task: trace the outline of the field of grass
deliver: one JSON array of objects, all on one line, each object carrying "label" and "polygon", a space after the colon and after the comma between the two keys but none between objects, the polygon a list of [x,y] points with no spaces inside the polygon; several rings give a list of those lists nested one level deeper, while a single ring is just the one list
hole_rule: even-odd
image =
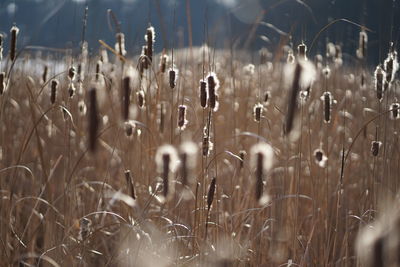
[{"label": "field of grass", "polygon": [[400,166],[398,85],[396,45],[387,52],[387,60],[376,68],[366,64],[368,29],[360,27],[360,36],[353,36],[360,46],[351,64],[344,59],[339,44],[328,43],[322,55],[308,54],[306,44],[283,42],[276,51],[261,50],[257,52],[214,48],[210,46],[182,48],[155,53],[153,47],[157,39],[153,28],[143,29],[143,54],[138,56],[125,51],[124,34],[117,30],[115,45],[102,42],[100,51],[89,54],[85,41],[80,48],[60,50],[19,46],[18,40],[24,33],[13,28],[4,42],[10,42],[9,51],[3,51],[0,74],[0,266],[399,266],[399,219],[398,196]]}]

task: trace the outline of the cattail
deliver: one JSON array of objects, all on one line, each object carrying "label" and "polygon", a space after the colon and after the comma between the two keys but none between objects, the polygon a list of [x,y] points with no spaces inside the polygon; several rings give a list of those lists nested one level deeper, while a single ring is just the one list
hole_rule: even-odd
[{"label": "cattail", "polygon": [[385,76],[385,72],[379,64],[375,71],[374,75],[375,79],[375,88],[378,100],[381,101],[383,97],[384,87]]},{"label": "cattail", "polygon": [[362,59],[366,58],[367,50],[368,37],[366,31],[363,29],[362,29],[359,34],[359,46],[356,52],[357,58]]},{"label": "cattail", "polygon": [[0,72],[0,95],[2,95],[6,89],[6,79],[5,72]]},{"label": "cattail", "polygon": [[124,171],[125,177],[127,184],[129,192],[129,194],[133,199],[137,199],[136,198],[134,187],[134,183],[132,178],[131,171],[129,170]]},{"label": "cattail", "polygon": [[164,51],[162,55],[161,54],[160,63],[160,71],[161,73],[165,73],[168,61],[168,55],[164,54]]},{"label": "cattail", "polygon": [[162,102],[161,103],[157,105],[157,109],[158,113],[157,120],[158,126],[160,133],[163,133],[164,131],[165,121],[165,117],[166,111],[165,104],[166,103]]},{"label": "cattail", "polygon": [[374,157],[378,156],[380,148],[380,146],[383,144],[379,141],[373,141],[371,144],[371,152]]},{"label": "cattail", "polygon": [[54,104],[56,100],[56,96],[57,90],[59,84],[58,80],[55,80],[55,79],[51,81],[51,91],[50,100],[51,104]]},{"label": "cattail", "polygon": [[89,236],[91,232],[91,227],[92,223],[91,220],[85,217],[80,220],[80,227],[78,240],[82,241],[86,240]]},{"label": "cattail", "polygon": [[180,130],[184,130],[185,129],[188,122],[188,120],[186,118],[186,112],[187,108],[186,105],[179,105],[178,110],[178,128],[179,126]]},{"label": "cattail", "polygon": [[260,64],[266,64],[268,60],[268,58],[270,54],[270,53],[267,48],[263,48],[259,50]]},{"label": "cattail", "polygon": [[134,130],[136,126],[134,122],[132,121],[126,121],[124,124],[124,128],[126,136],[130,137],[131,135],[132,137],[133,131]]},{"label": "cattail", "polygon": [[82,100],[81,99],[78,103],[78,110],[81,116],[84,116],[86,114],[87,108],[85,102]]},{"label": "cattail", "polygon": [[177,168],[178,158],[177,153],[174,147],[170,145],[164,145],[160,147],[159,147],[156,153],[156,161],[158,172],[161,173],[162,177],[163,185],[163,192],[162,194],[165,199],[170,195],[171,191],[172,191],[170,187],[173,183],[170,183],[169,178],[169,173],[171,172],[175,172],[176,166]]},{"label": "cattail", "polygon": [[323,150],[321,149],[316,149],[314,152],[315,163],[319,165],[322,168],[324,168],[328,159],[325,154]]},{"label": "cattail", "polygon": [[391,119],[395,120],[400,119],[400,113],[399,108],[400,110],[400,104],[398,103],[392,103],[390,107],[391,113]]},{"label": "cattail", "polygon": [[384,62],[384,68],[386,75],[386,84],[388,84],[388,86],[392,83],[394,79],[399,66],[397,59],[397,52],[393,50],[393,43],[391,43],[391,50],[388,55]]},{"label": "cattail", "polygon": [[191,175],[196,166],[196,164],[197,146],[192,142],[187,142],[181,143],[179,157],[180,157],[181,167],[182,184],[185,186],[191,184],[193,179],[192,180],[192,175]]},{"label": "cattail", "polygon": [[200,80],[200,103],[202,108],[206,108],[207,106],[207,84],[204,80]]},{"label": "cattail", "polygon": [[13,26],[10,31],[11,35],[10,46],[10,57],[11,61],[14,61],[16,59],[17,41],[17,36],[19,32],[19,28],[17,26]]},{"label": "cattail", "polygon": [[303,43],[299,45],[298,44],[297,50],[298,48],[298,56],[300,60],[307,60],[307,55],[306,57],[307,50],[307,46]]},{"label": "cattail", "polygon": [[148,69],[149,67],[149,58],[147,57],[148,53],[148,49],[147,46],[142,46],[142,51],[140,59],[141,68],[144,70],[144,69]]},{"label": "cattail", "polygon": [[287,136],[291,131],[293,127],[293,124],[297,102],[297,96],[299,92],[300,88],[300,78],[302,70],[302,66],[298,63],[295,68],[294,73],[293,79],[292,86],[288,103],[288,107],[287,112],[284,128],[284,132]]},{"label": "cattail", "polygon": [[144,108],[145,104],[145,94],[143,90],[139,90],[141,91],[137,92],[137,99],[139,108]]},{"label": "cattail", "polygon": [[0,61],[2,61],[3,55],[3,48],[4,38],[2,34],[0,32]]},{"label": "cattail", "polygon": [[268,102],[270,98],[271,94],[270,91],[266,91],[268,92],[265,92],[263,100],[265,106],[267,106],[269,102]]},{"label": "cattail", "polygon": [[130,85],[130,78],[131,77],[127,76],[123,78],[123,83],[122,102],[122,116],[124,121],[128,120],[129,115],[130,97],[131,90]]},{"label": "cattail", "polygon": [[75,67],[71,66],[68,71],[68,78],[71,80],[69,81],[73,81],[75,79],[76,71]]},{"label": "cattail", "polygon": [[172,67],[169,71],[169,84],[171,89],[174,89],[176,85],[177,77],[178,73],[176,68]]},{"label": "cattail", "polygon": [[208,191],[207,198],[207,203],[208,211],[210,211],[211,206],[213,202],[215,192],[216,188],[216,177],[213,177]]},{"label": "cattail", "polygon": [[209,73],[207,77],[208,93],[208,104],[211,109],[213,109],[213,111],[217,111],[218,109],[218,92],[217,94],[219,87],[219,81],[215,73],[211,72],[212,73]]},{"label": "cattail", "polygon": [[96,146],[97,142],[96,143],[99,127],[99,116],[98,111],[96,90],[95,88],[91,88],[88,93],[89,93],[89,111],[88,116],[89,124],[88,122],[89,127],[88,132],[89,130],[89,149],[91,152],[95,152],[97,145]]},{"label": "cattail", "polygon": [[146,32],[145,39],[147,43],[147,52],[146,56],[148,57],[150,63],[152,62],[153,52],[154,47],[155,35],[154,27],[150,26],[151,27],[148,27]]},{"label": "cattail", "polygon": [[366,78],[365,80],[365,74],[363,71],[361,74],[360,82],[361,88],[365,88],[366,83],[365,82]]},{"label": "cattail", "polygon": [[125,44],[125,37],[123,33],[117,33],[116,36],[116,40],[115,49],[117,52],[119,56],[124,56],[126,55]]},{"label": "cattail", "polygon": [[258,143],[251,148],[251,165],[252,169],[255,169],[255,179],[256,177],[255,188],[256,198],[258,202],[263,194],[263,177],[269,172],[273,165],[273,161],[274,153],[273,148],[269,144],[265,143]]},{"label": "cattail", "polygon": [[101,46],[100,49],[100,60],[103,64],[107,64],[109,60],[108,58],[108,54],[106,49],[105,48]]},{"label": "cattail", "polygon": [[247,154],[246,151],[242,150],[240,151],[239,152],[240,163],[239,166],[241,170],[244,166],[244,161]]},{"label": "cattail", "polygon": [[101,70],[102,65],[102,61],[98,60],[100,61],[97,61],[96,65],[95,74],[95,81],[98,82],[99,82]]},{"label": "cattail", "polygon": [[331,112],[332,108],[333,100],[332,94],[329,92],[324,92],[323,96],[322,97],[324,105],[324,121],[325,123],[329,123],[331,120]]},{"label": "cattail", "polygon": [[287,59],[287,63],[290,64],[294,64],[295,60],[295,56],[294,58],[293,52],[291,49],[288,53]]},{"label": "cattail", "polygon": [[68,91],[69,96],[71,99],[74,95],[76,90],[75,86],[72,82],[69,84]]},{"label": "cattail", "polygon": [[258,122],[262,121],[261,120],[263,109],[263,105],[259,103],[255,105],[253,109],[254,121]]},{"label": "cattail", "polygon": [[331,71],[328,65],[326,67],[322,69],[322,72],[325,78],[325,79],[329,79],[331,72]]},{"label": "cattail", "polygon": [[47,80],[48,70],[48,66],[46,65],[45,64],[43,68],[42,79],[42,84],[44,84]]}]

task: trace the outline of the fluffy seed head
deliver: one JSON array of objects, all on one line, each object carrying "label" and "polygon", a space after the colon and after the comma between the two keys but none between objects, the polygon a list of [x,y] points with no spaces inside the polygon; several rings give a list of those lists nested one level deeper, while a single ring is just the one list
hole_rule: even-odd
[{"label": "fluffy seed head", "polygon": [[298,44],[297,50],[298,48],[298,56],[300,60],[307,60],[307,55],[306,57],[307,50],[307,46],[303,43],[299,45]]},{"label": "fluffy seed head", "polygon": [[125,37],[123,33],[117,33],[116,36],[116,40],[115,49],[118,53],[121,56],[125,56],[127,52],[126,53],[125,46]]},{"label": "fluffy seed head", "polygon": [[17,36],[19,32],[19,28],[17,26],[13,26],[10,31],[11,35],[10,44],[10,57],[11,61],[14,61],[16,59],[17,43]]},{"label": "fluffy seed head", "polygon": [[132,136],[134,130],[136,126],[136,123],[135,125],[134,121],[126,121],[124,124],[124,128],[126,136],[128,137]]},{"label": "fluffy seed head", "polygon": [[178,75],[178,70],[174,67],[172,67],[169,71],[169,84],[171,89],[174,89],[175,88]]},{"label": "fluffy seed head", "polygon": [[374,157],[378,156],[380,148],[382,144],[380,141],[373,141],[371,144],[371,152]]},{"label": "fluffy seed head", "polygon": [[96,82],[99,82],[101,70],[102,65],[102,61],[100,60],[98,60],[96,64],[95,77]]},{"label": "fluffy seed head", "polygon": [[211,109],[213,109],[213,111],[217,111],[218,109],[218,97],[219,81],[215,73],[211,72],[210,72],[207,77],[208,98],[208,104]]},{"label": "fluffy seed head", "polygon": [[322,168],[324,168],[326,165],[328,159],[325,154],[323,150],[321,149],[317,149],[314,151],[314,155],[315,163],[321,167]]},{"label": "fluffy seed head", "polygon": [[160,69],[161,73],[165,73],[167,67],[168,59],[169,59],[168,55],[167,55],[163,53],[160,58]]},{"label": "fluffy seed head", "polygon": [[387,58],[385,59],[384,64],[384,68],[386,75],[386,82],[390,85],[393,81],[398,70],[399,66],[399,64],[397,60],[397,52],[392,49],[392,48],[390,49],[394,51],[390,51]]},{"label": "fluffy seed head", "polygon": [[144,108],[145,104],[145,94],[143,90],[139,90],[141,91],[137,92],[137,99],[139,108]]},{"label": "fluffy seed head", "polygon": [[188,121],[186,118],[186,112],[187,108],[186,105],[180,105],[178,108],[178,126],[180,130],[184,130],[186,128]]},{"label": "fluffy seed head", "polygon": [[6,79],[5,72],[0,72],[0,95],[2,95],[6,89]]},{"label": "fluffy seed head", "polygon": [[70,81],[73,81],[75,79],[76,71],[75,67],[73,66],[71,66],[68,70],[68,79],[69,77]]},{"label": "fluffy seed head", "polygon": [[241,159],[240,162],[239,167],[242,169],[244,165],[244,161],[247,154],[245,150],[241,150],[240,152],[239,150],[239,158]]},{"label": "fluffy seed head", "polygon": [[145,37],[145,41],[147,42],[147,52],[146,56],[147,56],[151,64],[152,61],[155,38],[155,34],[154,27],[150,26],[149,28],[148,26]]},{"label": "fluffy seed head", "polygon": [[197,151],[198,149],[196,144],[192,142],[188,141],[181,144],[179,149],[180,151],[179,155],[181,163],[181,171],[182,181],[183,185],[187,185],[191,184],[193,179],[191,174],[195,168],[196,166],[196,161]]},{"label": "fluffy seed head", "polygon": [[391,112],[390,115],[391,119],[395,120],[400,119],[400,104],[398,103],[392,103],[390,107]]},{"label": "fluffy seed head", "polygon": [[367,53],[367,49],[368,37],[366,31],[363,29],[362,29],[359,34],[359,46],[356,52],[357,57],[360,59],[364,59],[365,58]]},{"label": "fluffy seed head", "polygon": [[386,74],[385,72],[379,64],[376,69],[374,74],[375,80],[375,88],[378,100],[382,101],[384,90],[384,83]]},{"label": "fluffy seed head", "polygon": [[72,98],[75,94],[76,89],[74,84],[72,82],[69,84],[68,91],[69,97]]}]

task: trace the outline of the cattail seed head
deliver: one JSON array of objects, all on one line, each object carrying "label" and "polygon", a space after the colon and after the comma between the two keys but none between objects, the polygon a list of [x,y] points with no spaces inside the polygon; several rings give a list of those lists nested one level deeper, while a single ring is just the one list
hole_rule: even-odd
[{"label": "cattail seed head", "polygon": [[[385,59],[384,64],[384,68],[386,76],[385,76],[388,86],[392,83],[398,70],[399,66],[399,64],[397,60],[397,52],[395,51],[390,51],[387,58]],[[392,46],[394,45],[392,44],[391,44]]]},{"label": "cattail seed head", "polygon": [[158,112],[157,120],[158,128],[161,134],[162,133],[164,132],[165,122],[165,117],[166,111],[165,104],[166,103],[162,102],[161,103],[157,105],[157,114]]},{"label": "cattail seed head", "polygon": [[88,130],[89,134],[89,150],[94,153],[97,147],[97,138],[99,127],[99,117],[97,99],[97,92],[95,88],[91,88],[88,93],[89,95],[89,105],[88,116],[89,124],[88,122],[89,128]]},{"label": "cattail seed head", "polygon": [[329,123],[331,120],[331,112],[332,108],[333,100],[332,94],[329,92],[325,92],[322,97],[322,98],[324,105],[324,121],[325,123]]},{"label": "cattail seed head", "polygon": [[124,124],[124,128],[126,136],[128,137],[132,136],[134,130],[136,126],[136,124],[132,121],[126,121]]},{"label": "cattail seed head", "polygon": [[380,141],[373,141],[371,144],[371,152],[374,157],[378,156],[380,148],[382,144]]},{"label": "cattail seed head", "polygon": [[392,103],[390,107],[391,112],[390,115],[391,119],[395,120],[400,119],[400,104],[398,103]]},{"label": "cattail seed head", "polygon": [[263,109],[263,105],[259,103],[254,106],[253,111],[254,121],[258,122],[262,121],[261,120]]},{"label": "cattail seed head", "polygon": [[269,144],[265,143],[259,143],[251,147],[250,154],[251,158],[250,161],[252,169],[255,169],[255,189],[257,202],[261,199],[263,194],[263,178],[266,174],[266,173],[270,171],[273,165],[273,161],[274,153],[273,148]]},{"label": "cattail seed head", "polygon": [[207,84],[204,80],[200,80],[200,102],[201,106],[203,109],[207,107],[208,94],[207,93]]},{"label": "cattail seed head", "polygon": [[71,66],[68,71],[68,78],[71,80],[69,81],[73,81],[75,79],[76,71],[75,67]]},{"label": "cattail seed head", "polygon": [[83,116],[86,114],[87,108],[85,102],[82,100],[81,99],[78,103],[78,110],[80,115]]},{"label": "cattail seed head", "polygon": [[143,46],[142,47],[142,51],[140,59],[140,64],[142,69],[145,70],[143,69],[148,69],[150,64],[148,56],[148,49],[146,45],[145,45]]},{"label": "cattail seed head", "polygon": [[69,84],[68,91],[69,97],[72,98],[75,94],[76,89],[74,84],[72,82]]},{"label": "cattail seed head", "polygon": [[6,77],[5,72],[0,72],[0,95],[1,95],[5,92],[7,84],[6,83]]},{"label": "cattail seed head", "polygon": [[267,106],[269,104],[269,100],[271,96],[271,92],[270,91],[266,91],[268,92],[265,92],[263,100],[265,106]]},{"label": "cattail seed head", "polygon": [[359,46],[356,52],[357,58],[362,59],[366,58],[367,50],[368,37],[366,31],[363,29],[362,29],[359,34]]},{"label": "cattail seed head", "polygon": [[298,55],[299,59],[303,60],[307,60],[307,56],[306,55],[307,51],[307,47],[303,42],[302,44],[298,45],[297,50],[298,48]]},{"label": "cattail seed head", "polygon": [[161,56],[160,61],[160,71],[161,73],[165,73],[166,71],[168,60],[169,57],[167,57],[169,56],[163,53]]},{"label": "cattail seed head", "polygon": [[219,81],[215,73],[211,72],[210,72],[207,77],[208,97],[208,104],[211,109],[213,109],[213,111],[217,111],[218,109],[218,97]]},{"label": "cattail seed head", "polygon": [[293,124],[297,102],[297,94],[299,93],[300,87],[300,79],[302,70],[302,66],[300,64],[296,64],[296,66],[294,72],[293,80],[290,95],[288,102],[288,106],[284,127],[284,131],[285,135],[288,135],[291,131],[293,127]]},{"label": "cattail seed head", "polygon": [[328,65],[326,67],[322,69],[322,72],[325,78],[325,79],[329,79],[331,72],[331,71]]},{"label": "cattail seed head", "polygon": [[51,81],[51,91],[50,100],[51,104],[54,104],[56,100],[57,89],[59,84],[58,80],[55,79]]},{"label": "cattail seed head", "polygon": [[384,83],[386,74],[385,72],[379,64],[375,71],[374,75],[375,79],[375,88],[378,100],[381,101],[383,97],[384,89]]},{"label": "cattail seed head", "polygon": [[191,185],[193,181],[192,177],[192,173],[194,170],[196,166],[197,146],[192,142],[189,141],[182,143],[180,147],[180,151],[179,155],[181,164],[181,169],[182,183],[184,186],[189,185]]},{"label": "cattail seed head", "polygon": [[92,223],[91,220],[85,217],[80,220],[80,228],[79,233],[78,240],[82,241],[86,240],[89,236],[91,232],[91,227]]},{"label": "cattail seed head", "polygon": [[136,199],[136,196],[134,187],[134,183],[132,178],[131,171],[129,170],[127,170],[123,173],[125,174],[125,178],[127,183],[129,194],[133,199]]},{"label": "cattail seed head", "polygon": [[48,66],[46,65],[45,64],[43,68],[42,79],[42,84],[44,84],[47,80],[48,70]]},{"label": "cattail seed head", "polygon": [[95,75],[95,81],[98,82],[99,82],[101,70],[102,65],[102,61],[100,60],[98,60],[96,64]]},{"label": "cattail seed head", "polygon": [[207,198],[207,207],[209,211],[213,202],[214,197],[216,188],[216,177],[213,177],[208,191]]},{"label": "cattail seed head", "polygon": [[128,120],[129,115],[130,97],[131,91],[130,82],[130,78],[131,77],[127,76],[123,78],[123,86],[122,91],[123,89],[122,96],[122,117],[124,121]]},{"label": "cattail seed head", "polygon": [[145,104],[145,94],[143,90],[139,90],[141,91],[137,92],[137,99],[139,108],[144,108]]},{"label": "cattail seed head", "polygon": [[126,53],[125,46],[125,36],[122,32],[116,34],[116,40],[115,49],[120,56],[125,56],[127,52]]},{"label": "cattail seed head", "polygon": [[295,55],[294,57],[293,52],[291,49],[288,53],[287,59],[287,63],[290,64],[294,64],[295,60]]},{"label": "cattail seed head", "polygon": [[162,196],[163,194],[164,199],[167,199],[170,194],[172,190],[171,185],[174,184],[169,181],[169,173],[171,172],[175,172],[178,162],[178,158],[177,153],[174,147],[170,145],[163,145],[157,149],[156,156],[155,158],[157,166],[158,172],[162,175],[163,187],[163,191]]},{"label": "cattail seed head", "polygon": [[10,60],[13,61],[16,59],[17,43],[17,36],[19,32],[19,28],[17,26],[13,26],[10,31],[11,35],[10,44]]},{"label": "cattail seed head", "polygon": [[314,151],[314,155],[315,163],[317,164],[322,168],[324,168],[326,165],[328,159],[325,154],[323,150],[321,149],[317,149]]},{"label": "cattail seed head", "polygon": [[169,84],[171,89],[174,89],[175,88],[178,74],[178,72],[176,68],[172,67],[169,71]]},{"label": "cattail seed head", "polygon": [[240,151],[239,152],[240,163],[239,166],[241,170],[244,166],[244,161],[247,154],[245,150],[242,150]]},{"label": "cattail seed head", "polygon": [[151,64],[152,61],[153,53],[155,38],[155,34],[154,27],[150,26],[149,28],[148,26],[145,37],[145,41],[147,42],[147,52],[146,56],[147,56]]},{"label": "cattail seed head", "polygon": [[187,108],[186,105],[179,105],[178,110],[178,126],[180,130],[184,130],[186,128],[188,121],[186,118],[186,112]]}]

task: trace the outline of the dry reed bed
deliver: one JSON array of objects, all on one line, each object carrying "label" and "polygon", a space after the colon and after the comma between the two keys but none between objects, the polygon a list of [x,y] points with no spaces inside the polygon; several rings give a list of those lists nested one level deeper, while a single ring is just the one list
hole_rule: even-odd
[{"label": "dry reed bed", "polygon": [[[161,55],[152,55],[152,63],[146,49],[141,57],[126,56],[120,35],[115,50],[126,57],[122,60],[104,49],[88,58],[84,65],[85,74],[79,75],[78,65],[85,60],[81,53],[53,53],[38,55],[26,51],[17,58],[1,100],[1,168],[0,172],[1,202],[0,233],[2,265],[31,264],[61,266],[74,265],[167,266],[177,265],[184,266],[276,266],[280,264],[308,266],[355,266],[357,261],[354,244],[358,230],[378,218],[378,202],[396,199],[400,158],[397,120],[390,119],[390,104],[397,102],[398,80],[394,80],[380,102],[376,97],[373,70],[361,64],[355,68],[341,62],[340,54],[327,58],[323,63],[308,58],[308,66],[300,61],[307,56],[305,51],[286,53],[291,63],[275,59],[264,51],[253,66],[246,52],[215,51],[209,48],[182,49],[174,51],[173,60],[178,71],[176,79],[170,79],[171,54],[163,72],[159,65]],[[208,75],[211,70],[219,78],[218,111],[201,107],[199,80],[210,82]],[[293,103],[288,107],[288,98],[296,83],[296,71],[299,77],[310,74],[314,80],[310,90],[301,80]],[[203,157],[205,131],[213,145],[213,150]],[[376,157],[371,152],[371,141],[383,142]],[[292,131],[287,129],[288,116],[292,107],[294,116]],[[3,59],[2,68],[7,71],[12,63]],[[148,66],[140,75],[143,62]]]}]

